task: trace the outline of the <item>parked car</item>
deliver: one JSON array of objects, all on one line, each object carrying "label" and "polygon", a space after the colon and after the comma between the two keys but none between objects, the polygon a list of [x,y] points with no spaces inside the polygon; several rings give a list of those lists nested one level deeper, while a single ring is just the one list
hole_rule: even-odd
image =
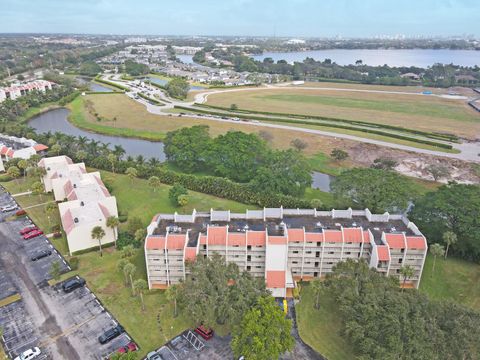
[{"label": "parked car", "polygon": [[33,347],[35,348],[29,349],[25,351],[14,359],[15,360],[30,360],[35,358],[39,356],[41,353],[40,349],[37,347]]},{"label": "parked car", "polygon": [[138,346],[133,342],[131,342],[126,345],[119,348],[117,352],[120,353],[124,353],[137,351],[138,350]]},{"label": "parked car", "polygon": [[86,282],[85,281],[84,279],[80,278],[72,278],[66,281],[62,284],[62,288],[65,293],[67,293],[71,292],[76,289],[84,286]]},{"label": "parked car", "polygon": [[208,328],[206,328],[202,325],[201,325],[194,330],[194,331],[201,336],[206,340],[208,340],[212,338],[214,334],[214,332],[212,329]]},{"label": "parked car", "polygon": [[1,211],[5,213],[8,212],[15,210],[18,208],[18,205],[14,204],[10,204],[12,205],[8,205],[1,208]]},{"label": "parked car", "polygon": [[101,344],[105,344],[122,334],[124,331],[123,327],[120,325],[118,325],[105,331],[103,334],[99,336],[98,340]]},{"label": "parked car", "polygon": [[39,236],[43,234],[43,231],[36,229],[24,235],[23,238],[26,240],[34,238]]},{"label": "parked car", "polygon": [[27,214],[25,210],[23,209],[21,209],[19,210],[14,214],[18,217],[23,216]]},{"label": "parked car", "polygon": [[163,357],[162,359],[161,355],[154,351],[147,353],[147,360],[163,360]]},{"label": "parked car", "polygon": [[24,235],[31,232],[35,230],[39,230],[35,225],[31,225],[31,226],[26,227],[19,231],[21,232],[18,232],[22,235]]},{"label": "parked car", "polygon": [[36,261],[49,256],[53,253],[49,250],[42,250],[36,253],[31,257],[31,261]]}]

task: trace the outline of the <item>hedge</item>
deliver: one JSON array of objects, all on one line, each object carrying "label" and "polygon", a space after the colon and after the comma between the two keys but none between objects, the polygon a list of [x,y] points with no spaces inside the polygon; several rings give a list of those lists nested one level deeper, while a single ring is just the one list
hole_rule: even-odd
[{"label": "hedge", "polygon": [[195,106],[209,108],[238,113],[256,114],[293,117],[303,119],[315,119],[319,120],[339,122],[376,128],[381,128],[400,131],[423,136],[439,140],[445,140],[454,142],[458,142],[459,140],[457,136],[452,134],[446,134],[434,133],[411,129],[385,124],[376,124],[363,121],[350,120],[338,118],[310,115],[271,112],[251,110],[242,109],[232,110],[229,108],[218,106],[203,104],[199,103],[195,103]]},{"label": "hedge", "polygon": [[93,79],[97,82],[105,84],[124,91],[129,91],[129,89],[128,88],[118,84],[102,79],[98,76]]},{"label": "hedge", "polygon": [[[309,121],[275,118],[268,118],[257,116],[239,114],[235,114],[236,117],[244,119],[249,119],[274,122],[287,123],[311,125],[329,127],[350,130],[379,135],[413,142],[432,146],[445,149],[453,149],[451,145],[428,140],[414,138],[399,134],[391,133],[373,129],[355,128],[346,125],[334,124],[322,124]],[[227,114],[206,110],[176,105],[175,104],[174,108],[219,116],[226,116]]]},{"label": "hedge", "polygon": [[149,97],[141,93],[137,93],[137,95],[146,100],[158,106],[163,106],[165,105],[161,102],[155,99]]}]

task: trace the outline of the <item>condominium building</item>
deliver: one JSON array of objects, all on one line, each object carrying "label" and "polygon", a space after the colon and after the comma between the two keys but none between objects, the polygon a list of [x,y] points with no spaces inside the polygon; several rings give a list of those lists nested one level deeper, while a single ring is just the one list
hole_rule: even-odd
[{"label": "condominium building", "polygon": [[427,241],[418,228],[403,215],[389,214],[373,214],[368,210],[342,210],[320,211],[309,209],[264,208],[263,210],[248,210],[244,213],[211,210],[208,214],[194,211],[191,215],[167,214],[156,215],[147,229],[147,235],[144,247],[149,288],[165,288],[186,278],[188,272],[187,261],[194,261],[198,256],[208,257],[216,253],[223,255],[228,263],[233,262],[253,276],[264,277],[268,288],[275,297],[289,297],[297,281],[324,277],[338,263],[347,259],[364,259],[371,267],[388,276],[401,277],[400,270],[402,266],[409,265],[414,269],[414,275],[406,280],[406,286],[418,288],[427,252]]},{"label": "condominium building", "polygon": [[105,235],[101,241],[102,245],[109,244],[115,241],[117,234],[115,230],[107,227],[106,222],[109,216],[119,216],[115,197],[111,196],[101,179],[100,172],[87,173],[84,163],[74,163],[67,155],[41,159],[39,166],[46,169],[43,181],[46,192],[53,192],[55,199],[59,204],[59,209],[62,225],[67,237],[70,254],[79,251],[99,246],[98,240],[91,238],[91,230],[98,225],[104,229]]},{"label": "condominium building", "polygon": [[32,139],[20,138],[13,136],[5,135],[0,133],[0,171],[5,171],[4,163],[16,158],[27,160],[33,155],[38,154],[43,154],[48,148],[48,146],[38,143]]},{"label": "condominium building", "polygon": [[56,84],[45,80],[36,80],[24,84],[14,85],[8,87],[0,88],[0,103],[7,99],[15,100],[17,98],[25,95],[32,91],[44,91],[52,89]]}]

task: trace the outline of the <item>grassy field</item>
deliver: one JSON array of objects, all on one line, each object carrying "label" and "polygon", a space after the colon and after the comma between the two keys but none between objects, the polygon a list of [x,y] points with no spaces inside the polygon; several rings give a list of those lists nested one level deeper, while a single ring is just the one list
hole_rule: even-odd
[{"label": "grassy field", "polygon": [[[209,95],[207,104],[228,107],[234,102],[240,108],[261,111],[272,111],[282,113],[291,113],[309,115],[314,115],[386,124],[426,131],[434,131],[451,133],[467,137],[471,137],[480,130],[480,116],[462,100],[454,100],[431,96],[422,96],[402,94],[388,94],[346,91],[339,91],[324,89],[273,89],[269,88],[247,91],[235,91]],[[336,84],[340,89],[343,85]]]},{"label": "grassy field", "polygon": [[309,285],[305,284],[302,288],[301,293],[301,301],[296,307],[297,320],[299,332],[303,340],[318,352],[330,360],[349,360],[355,358],[353,350],[347,340],[341,334],[341,325],[339,319],[339,315],[334,300],[327,295],[322,297],[320,301],[320,307],[318,310],[314,308],[314,297]]},{"label": "grassy field", "polygon": [[450,257],[445,260],[442,258],[437,258],[435,267],[435,271],[432,275],[433,256],[428,255],[426,260],[419,290],[425,293],[434,299],[450,300],[455,301],[480,311],[480,265],[463,260]]}]

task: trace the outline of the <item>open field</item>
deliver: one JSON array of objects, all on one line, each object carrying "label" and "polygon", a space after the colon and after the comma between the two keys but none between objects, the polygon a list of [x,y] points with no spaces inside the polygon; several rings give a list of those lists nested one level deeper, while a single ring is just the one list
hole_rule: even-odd
[{"label": "open field", "polygon": [[211,105],[229,107],[233,102],[241,109],[321,116],[385,124],[426,131],[446,132],[473,139],[480,130],[480,116],[466,104],[464,100],[454,100],[431,96],[426,96],[329,90],[321,89],[315,90],[311,89],[293,88],[268,88],[249,91],[234,91],[209,95],[207,104]]},{"label": "open field", "polygon": [[425,264],[420,286],[420,291],[425,293],[433,299],[442,300],[452,300],[473,308],[480,311],[480,265],[463,260],[450,257],[445,260],[442,258],[437,258],[435,268],[435,272],[432,274],[433,257],[429,254]]},{"label": "open field", "polygon": [[322,295],[320,302],[320,307],[318,310],[314,308],[314,297],[309,284],[303,284],[301,292],[301,302],[296,306],[297,320],[299,333],[304,341],[318,352],[330,360],[349,360],[355,358],[352,348],[348,342],[341,334],[341,324],[339,320],[339,314],[334,299],[327,295]]},{"label": "open field", "polygon": [[430,91],[434,94],[447,94],[449,89],[441,88],[437,88],[420,86],[392,86],[386,85],[366,84],[343,82],[334,82],[322,81],[320,82],[306,82],[301,85],[294,85],[299,88],[306,87],[333,88],[338,88],[368,90],[391,91],[403,92],[420,93],[424,91]]}]

